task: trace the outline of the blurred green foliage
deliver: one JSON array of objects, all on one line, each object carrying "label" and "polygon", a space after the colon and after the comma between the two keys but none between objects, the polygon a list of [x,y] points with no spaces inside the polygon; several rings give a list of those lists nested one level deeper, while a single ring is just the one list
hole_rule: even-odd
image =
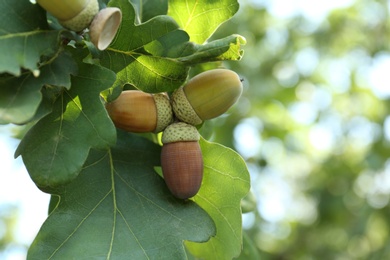
[{"label": "blurred green foliage", "polygon": [[390,132],[389,101],[390,95],[389,74],[383,73],[385,64],[390,65],[390,1],[381,1],[356,0],[349,6],[333,10],[323,19],[315,20],[301,13],[280,17],[268,7],[273,1],[242,1],[239,13],[217,31],[216,38],[236,32],[247,38],[244,57],[240,62],[224,63],[243,77],[245,89],[243,96],[227,117],[213,120],[210,124],[215,129],[210,139],[238,150],[246,160],[252,176],[252,191],[257,201],[255,211],[244,214],[245,237],[243,254],[240,259],[292,259],[390,259],[390,241],[389,237],[390,219],[389,199],[390,189]]},{"label": "blurred green foliage", "polygon": [[2,260],[5,256],[6,260],[9,252],[14,252],[16,255],[16,252],[28,250],[27,249],[28,246],[22,243],[17,236],[16,231],[19,218],[20,214],[20,210],[17,205],[9,204],[2,204],[0,207],[0,257]]},{"label": "blurred green foliage", "polygon": [[14,241],[13,229],[15,228],[15,222],[17,215],[17,208],[10,205],[2,205],[0,208],[1,209],[0,214],[0,252],[5,249],[6,246]]}]

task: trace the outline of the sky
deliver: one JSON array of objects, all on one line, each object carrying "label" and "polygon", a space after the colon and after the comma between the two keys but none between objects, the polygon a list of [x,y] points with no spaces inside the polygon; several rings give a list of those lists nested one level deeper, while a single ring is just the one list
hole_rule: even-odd
[{"label": "sky", "polygon": [[274,16],[281,18],[288,18],[297,15],[302,15],[312,22],[321,22],[327,15],[330,11],[336,8],[340,8],[347,7],[354,3],[356,0],[322,0],[318,1],[298,0],[250,0],[255,4],[261,6],[266,7],[269,12]]},{"label": "sky", "polygon": [[[14,152],[19,142],[18,140],[11,137],[10,129],[11,125],[3,126],[0,125],[0,156],[1,160],[0,173],[0,215],[5,213],[4,208],[7,205],[17,206],[18,212],[18,219],[16,227],[16,238],[17,242],[28,246],[31,243],[47,216],[47,209],[50,196],[40,191],[31,180],[22,162],[21,158],[14,159]],[[10,246],[5,252],[4,256],[0,251],[0,259],[25,259],[26,249],[18,246]],[[0,221],[0,237],[4,232],[4,223]]]}]

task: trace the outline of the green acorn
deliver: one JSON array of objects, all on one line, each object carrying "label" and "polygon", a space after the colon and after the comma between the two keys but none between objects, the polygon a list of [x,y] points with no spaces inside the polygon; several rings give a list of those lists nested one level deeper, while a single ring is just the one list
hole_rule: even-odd
[{"label": "green acorn", "polygon": [[241,96],[243,88],[241,80],[237,74],[233,71],[225,69],[214,69],[199,74],[194,77],[186,84],[175,91],[172,95],[172,107],[177,118],[182,121],[194,125],[199,125],[205,120],[217,117],[226,112],[238,99]]},{"label": "green acorn", "polygon": [[106,49],[110,44],[114,38],[119,28],[122,18],[122,14],[120,9],[115,7],[108,7],[99,11],[99,5],[97,0],[37,0],[38,3],[47,11],[57,18],[61,25],[68,29],[76,32],[80,32],[89,27],[89,31],[91,42],[100,50]]},{"label": "green acorn", "polygon": [[64,27],[77,32],[81,31],[88,27],[99,10],[99,5],[97,0],[37,0],[37,3],[43,7],[47,11],[57,18],[61,25],[65,26]]}]

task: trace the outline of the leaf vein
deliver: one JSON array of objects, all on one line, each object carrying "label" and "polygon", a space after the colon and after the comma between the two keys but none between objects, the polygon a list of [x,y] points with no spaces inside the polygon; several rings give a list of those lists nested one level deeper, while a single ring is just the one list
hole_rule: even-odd
[{"label": "leaf vein", "polygon": [[95,205],[92,209],[80,222],[75,228],[68,236],[53,252],[49,257],[48,259],[52,259],[59,250],[64,246],[79,229],[82,225],[92,214],[101,204],[108,196],[108,195],[112,193],[112,190],[109,190],[105,196]]}]

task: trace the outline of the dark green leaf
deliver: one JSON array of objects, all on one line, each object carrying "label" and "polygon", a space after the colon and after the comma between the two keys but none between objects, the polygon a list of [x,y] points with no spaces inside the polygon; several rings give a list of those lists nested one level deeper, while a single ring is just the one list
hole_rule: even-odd
[{"label": "dark green leaf", "polygon": [[57,195],[51,195],[50,202],[49,201],[48,215],[50,215],[53,210],[57,207],[59,202],[60,202],[60,197]]},{"label": "dark green leaf", "polygon": [[42,98],[41,88],[46,84],[61,87],[70,88],[70,74],[75,74],[77,70],[77,66],[70,55],[66,52],[61,52],[54,60],[46,65],[41,67],[40,75],[36,77],[30,72],[23,73],[20,77],[16,77],[9,75],[3,75],[0,79],[0,124],[14,123],[17,124],[24,124],[33,118],[41,102]]},{"label": "dark green leaf", "polygon": [[185,56],[189,53],[193,53],[195,49],[193,43],[189,42],[189,35],[185,31],[181,30],[175,30],[159,38],[144,46],[144,50],[151,55],[156,56],[174,58]]},{"label": "dark green leaf", "polygon": [[2,11],[2,19],[0,19],[0,36],[32,31],[39,29],[48,29],[46,18],[46,13],[39,5],[33,4],[28,0],[21,0],[17,1],[9,0],[0,0],[0,8]]},{"label": "dark green leaf", "polygon": [[207,241],[215,232],[214,223],[207,213],[190,200],[186,202],[176,199],[170,194],[161,177],[154,172],[153,166],[160,165],[160,146],[135,135],[119,132],[117,146],[109,150],[101,151],[92,150],[79,176],[72,183],[53,191],[61,197],[59,203],[52,211],[29,250],[28,259],[71,259],[76,256],[80,259],[94,258],[101,259],[186,259],[183,241],[188,240],[200,242]]},{"label": "dark green leaf", "polygon": [[79,173],[84,162],[87,157],[90,148],[106,148],[115,143],[115,129],[112,122],[109,118],[99,95],[104,90],[111,86],[115,79],[115,75],[110,71],[100,66],[85,64],[79,64],[79,75],[72,77],[72,86],[70,90],[64,90],[55,103],[52,112],[43,118],[28,132],[16,151],[16,156],[21,155],[29,173],[34,182],[42,189],[46,190],[68,182],[75,178]]},{"label": "dark green leaf", "polygon": [[32,71],[35,75],[39,75],[38,64],[43,55],[50,57],[58,51],[61,31],[50,31],[47,24],[45,12],[37,5],[33,4],[27,0],[21,0],[17,1],[11,0],[0,0],[0,9],[2,12],[2,17],[0,20],[0,51],[0,73],[6,72],[19,77],[22,68]]},{"label": "dark green leaf", "polygon": [[166,0],[143,0],[142,3],[142,21],[146,21],[153,18],[154,17],[159,15],[163,15],[167,14],[168,4]]}]

